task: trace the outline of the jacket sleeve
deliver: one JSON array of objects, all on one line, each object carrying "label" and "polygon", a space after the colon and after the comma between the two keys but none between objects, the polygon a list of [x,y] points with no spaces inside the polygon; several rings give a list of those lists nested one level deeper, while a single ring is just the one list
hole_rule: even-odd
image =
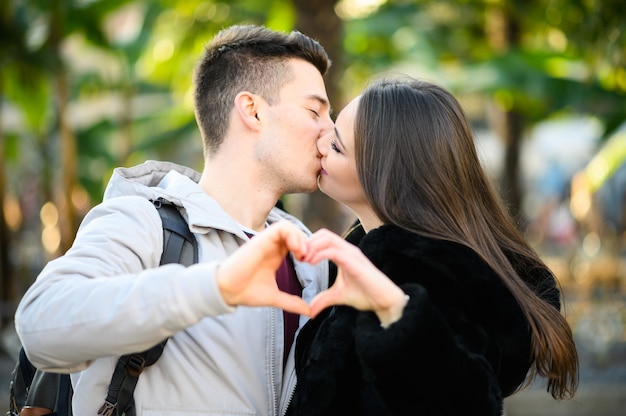
[{"label": "jacket sleeve", "polygon": [[82,223],[72,246],[66,254],[48,263],[19,303],[15,318],[16,329],[28,357],[36,366],[50,371],[69,372],[82,370],[97,358],[124,354],[144,350],[179,331],[196,323],[203,317],[233,311],[222,300],[213,277],[217,263],[196,264],[188,268],[177,264],[159,266],[163,243],[162,225],[157,211],[148,200],[142,197],[120,197],[108,200],[91,210]]},{"label": "jacket sleeve", "polygon": [[484,355],[480,353],[480,345],[486,345],[486,336],[480,327],[468,323],[461,333],[451,328],[438,309],[434,307],[426,290],[418,284],[407,284],[402,287],[410,297],[401,319],[385,329],[381,328],[378,320],[373,313],[363,312],[358,315],[356,333],[356,348],[364,369],[364,377],[374,385],[377,393],[390,414],[398,415],[414,413],[425,414],[452,415],[464,414],[468,408],[482,415],[501,415],[501,396],[496,375]]}]

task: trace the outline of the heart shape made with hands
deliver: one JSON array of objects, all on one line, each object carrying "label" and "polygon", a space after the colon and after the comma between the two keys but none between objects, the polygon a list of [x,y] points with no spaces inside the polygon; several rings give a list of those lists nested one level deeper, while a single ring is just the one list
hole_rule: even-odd
[{"label": "heart shape made with hands", "polygon": [[[321,229],[308,237],[294,224],[285,220],[273,224],[258,234],[224,261],[216,271],[216,278],[219,289],[224,299],[229,305],[262,306],[271,306],[290,312],[314,317],[325,308],[334,305],[349,305],[361,310],[384,311],[406,301],[402,290],[370,262],[360,249],[329,230]],[[290,252],[298,261],[316,264],[324,260],[333,261],[338,267],[338,274],[334,284],[314,297],[309,305],[299,296],[283,292],[278,288],[275,277],[276,272],[284,258]]]}]

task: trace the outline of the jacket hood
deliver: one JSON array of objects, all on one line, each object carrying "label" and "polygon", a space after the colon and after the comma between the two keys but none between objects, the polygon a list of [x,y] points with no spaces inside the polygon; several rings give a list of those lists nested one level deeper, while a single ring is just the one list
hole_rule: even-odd
[{"label": "jacket hood", "polygon": [[149,160],[139,165],[132,167],[119,167],[115,168],[105,190],[103,197],[104,200],[121,196],[134,196],[138,195],[153,198],[160,196],[167,197],[174,202],[180,199],[180,197],[170,194],[160,184],[168,174],[173,171],[188,178],[197,184],[201,175],[195,170],[175,163]]},{"label": "jacket hood", "polygon": [[[119,167],[115,169],[104,193],[103,200],[126,196],[140,196],[152,200],[163,198],[182,208],[181,212],[189,224],[191,231],[204,234],[213,229],[221,229],[240,236],[245,237],[241,229],[213,198],[206,194],[198,184],[201,174],[190,168],[170,162],[156,161],[151,160],[133,167]],[[211,216],[206,216],[207,208],[212,212]]]},{"label": "jacket hood", "polygon": [[[177,205],[181,206],[181,198],[188,195],[181,195],[179,188],[175,193],[169,192],[166,185],[162,182],[171,172],[175,172],[196,184],[200,179],[200,174],[193,169],[170,162],[163,162],[150,160],[139,165],[128,168],[121,167],[115,168],[104,192],[103,199],[104,200],[122,196],[144,196],[149,199],[155,199],[161,197],[165,198]],[[191,190],[186,189],[187,193]]]}]

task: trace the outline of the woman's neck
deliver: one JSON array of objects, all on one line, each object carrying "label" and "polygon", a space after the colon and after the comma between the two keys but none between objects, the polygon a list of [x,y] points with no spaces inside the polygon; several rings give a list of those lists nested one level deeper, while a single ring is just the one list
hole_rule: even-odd
[{"label": "woman's neck", "polygon": [[369,207],[357,213],[356,213],[363,228],[366,233],[367,233],[373,229],[380,227],[383,223],[377,215]]}]

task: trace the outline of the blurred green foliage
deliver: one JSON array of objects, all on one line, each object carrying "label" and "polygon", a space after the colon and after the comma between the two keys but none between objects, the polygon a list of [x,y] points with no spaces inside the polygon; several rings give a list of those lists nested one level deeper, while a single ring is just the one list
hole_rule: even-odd
[{"label": "blurred green foliage", "polygon": [[[193,67],[205,44],[219,29],[234,24],[264,24],[279,30],[292,30],[299,19],[316,18],[301,12],[293,0],[155,0],[5,0],[0,6],[0,119],[1,194],[17,199],[22,210],[22,220],[9,236],[19,244],[26,244],[26,234],[41,227],[37,214],[42,204],[54,199],[64,175],[73,173],[65,164],[76,164],[75,177],[68,178],[89,196],[85,206],[78,207],[77,216],[100,199],[111,170],[118,165],[132,165],[148,159],[165,159],[202,169],[202,149],[193,114],[191,91]],[[374,0],[310,1],[309,7],[333,7],[343,24],[343,33],[336,45],[325,45],[328,49],[338,47],[341,60],[333,66],[340,80],[334,106],[336,111],[359,92],[370,77],[383,73],[407,73],[440,82],[460,97],[479,97],[479,109],[469,109],[470,117],[486,119],[487,104],[522,114],[526,129],[538,122],[563,113],[591,115],[601,120],[607,137],[626,117],[626,15],[622,0]],[[62,158],[61,121],[68,121],[75,145],[74,162]],[[65,91],[69,96],[65,107],[60,99]]]}]

